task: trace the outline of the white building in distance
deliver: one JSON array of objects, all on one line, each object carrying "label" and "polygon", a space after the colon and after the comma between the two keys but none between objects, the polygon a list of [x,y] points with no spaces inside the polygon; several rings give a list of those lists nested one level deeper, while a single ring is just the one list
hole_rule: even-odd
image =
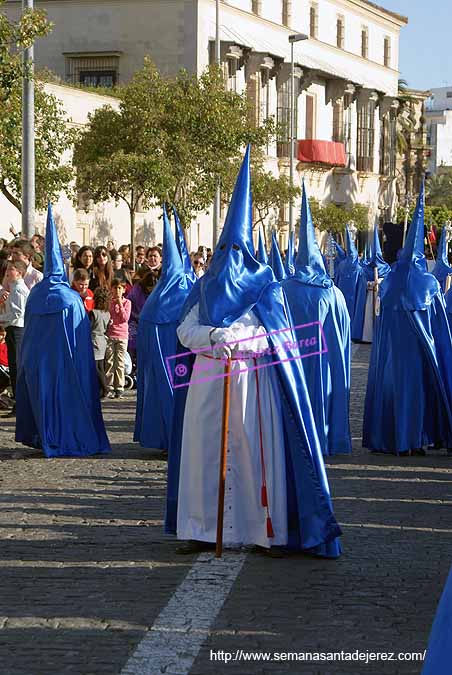
[{"label": "white building in distance", "polygon": [[431,94],[426,103],[426,111],[428,138],[428,142],[431,147],[431,153],[428,169],[430,173],[435,174],[443,167],[452,167],[452,85],[448,87],[434,88],[430,90]]},{"label": "white building in distance", "polygon": [[[399,32],[408,20],[367,0],[225,0],[220,3],[221,58],[227,87],[238,92],[246,91],[253,104],[257,123],[271,115],[287,125],[286,131],[268,150],[268,166],[276,174],[289,171],[290,65],[289,34],[306,33],[310,39],[294,45],[296,88],[297,184],[304,178],[310,194],[324,203],[332,202],[345,207],[353,203],[369,204],[371,223],[377,214],[390,218],[396,203],[396,121],[397,115]],[[174,74],[183,68],[200,74],[214,59],[215,19],[215,0],[36,0],[35,7],[45,9],[54,25],[52,34],[36,43],[35,54],[37,67],[49,69],[69,84],[109,86],[129,80],[148,54],[163,73]],[[70,238],[76,238],[78,228],[86,240],[99,239],[96,206],[92,211],[74,213]],[[212,225],[210,216],[201,216],[188,232],[190,248],[212,243]],[[113,239],[127,241],[127,217],[120,232],[113,214],[114,205],[102,206],[104,229]],[[143,237],[149,233],[154,241],[161,240],[160,220],[151,213],[142,216]],[[286,241],[288,209],[273,216],[272,223],[280,228],[281,244]],[[8,0],[5,7],[11,18],[18,17],[21,0]],[[74,117],[69,98],[65,105],[70,117]]]}]

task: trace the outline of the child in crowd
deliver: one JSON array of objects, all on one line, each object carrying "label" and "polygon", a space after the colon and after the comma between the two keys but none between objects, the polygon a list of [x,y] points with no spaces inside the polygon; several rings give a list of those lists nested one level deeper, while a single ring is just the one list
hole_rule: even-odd
[{"label": "child in crowd", "polygon": [[2,395],[10,384],[7,349],[6,342],[6,331],[4,327],[0,325],[0,409],[7,409],[10,407],[9,402],[7,397],[3,397]]},{"label": "child in crowd", "polygon": [[[107,343],[107,332],[110,322],[109,303],[110,305],[110,292],[105,288],[99,287],[95,290],[93,299],[94,307],[90,312],[91,332],[94,355],[99,382],[101,398],[104,398],[107,394],[109,389],[105,375],[104,361]],[[77,272],[83,270],[75,270]]]},{"label": "child in crowd", "polygon": [[[24,329],[24,319],[26,302],[29,294],[29,290],[24,282],[24,278],[27,273],[27,264],[21,260],[8,262],[5,278],[9,290],[2,293],[1,302],[4,306],[4,310],[0,314],[0,323],[6,327],[6,341],[11,383],[14,399],[16,394],[17,368],[19,362],[20,350]],[[13,408],[11,415],[15,415],[15,408]]]},{"label": "child in crowd", "polygon": [[89,312],[93,310],[95,306],[93,292],[89,288],[90,274],[85,268],[79,268],[74,271],[74,273],[71,287],[80,294],[80,296],[83,301],[86,311]]},{"label": "child in crowd", "polygon": [[114,278],[111,284],[111,293],[112,299],[110,305],[110,314],[111,318],[109,327],[107,333],[108,338],[105,359],[105,372],[109,389],[108,398],[121,398],[124,390],[125,379],[124,362],[128,341],[128,323],[131,311],[131,301],[125,298],[124,299],[125,285],[120,279]]}]

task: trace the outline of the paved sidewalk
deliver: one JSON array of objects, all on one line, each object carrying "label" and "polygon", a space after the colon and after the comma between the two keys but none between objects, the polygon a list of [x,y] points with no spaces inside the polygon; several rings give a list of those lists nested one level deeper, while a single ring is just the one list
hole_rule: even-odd
[{"label": "paved sidewalk", "polygon": [[[44,460],[39,453],[11,443],[13,424],[0,418],[0,675],[117,675],[183,580],[197,558],[175,556],[175,542],[162,533],[166,466],[157,452],[141,450],[131,442],[134,401],[131,395],[123,401],[110,401],[104,405],[113,451],[111,458]],[[368,651],[405,652],[424,651],[434,612],[452,560],[452,461],[437,453],[424,459],[372,456],[360,447],[362,416],[369,347],[361,346],[354,358],[352,407],[353,457],[331,459],[327,463],[336,512],[343,528],[343,556],[336,562],[297,556],[276,560],[249,554],[191,670],[190,675],[340,674],[344,675],[420,673],[420,664],[393,662],[389,664],[336,663],[317,666],[298,662],[249,663],[242,660],[227,664],[210,659],[210,650],[284,652],[325,651]]]}]

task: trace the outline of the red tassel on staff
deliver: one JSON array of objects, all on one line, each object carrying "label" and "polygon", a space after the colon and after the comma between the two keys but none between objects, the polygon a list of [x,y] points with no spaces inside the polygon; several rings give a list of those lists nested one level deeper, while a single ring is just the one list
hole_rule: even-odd
[{"label": "red tassel on staff", "polygon": [[268,538],[272,538],[274,537],[274,533],[272,523],[271,517],[269,515],[266,520],[267,530],[267,536]]},{"label": "red tassel on staff", "polygon": [[263,507],[268,507],[268,501],[266,485],[262,485],[261,490],[261,502]]}]

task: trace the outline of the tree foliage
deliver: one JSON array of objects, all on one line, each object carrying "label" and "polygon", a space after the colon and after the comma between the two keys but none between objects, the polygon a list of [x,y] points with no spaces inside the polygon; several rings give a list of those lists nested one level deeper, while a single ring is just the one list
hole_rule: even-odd
[{"label": "tree foliage", "polygon": [[[20,212],[21,208],[21,189],[22,121],[22,79],[24,72],[21,53],[25,47],[30,47],[34,40],[47,34],[51,27],[42,11],[25,11],[18,23],[12,23],[0,11],[0,191]],[[44,208],[48,200],[56,197],[70,183],[72,172],[70,165],[61,165],[61,157],[72,145],[73,135],[69,129],[62,106],[56,98],[45,93],[42,84],[35,81],[35,152],[36,204],[38,208]],[[4,1],[0,0],[0,8]]]},{"label": "tree foliage", "polygon": [[452,209],[452,168],[442,169],[441,173],[433,176],[426,182],[426,204],[433,207],[444,207],[448,209]]},{"label": "tree foliage", "polygon": [[320,231],[327,231],[339,234],[343,233],[347,224],[353,221],[359,230],[367,230],[369,226],[369,207],[361,204],[355,204],[348,208],[342,208],[332,203],[323,206],[315,199],[311,198],[310,203],[311,211],[314,224]]},{"label": "tree foliage", "polygon": [[232,165],[239,157],[244,144],[250,142],[258,146],[268,143],[277,130],[271,119],[258,128],[250,122],[249,105],[245,96],[226,91],[221,70],[216,67],[209,68],[200,77],[181,71],[176,77],[164,78],[148,58],[144,66],[122,90],[119,111],[108,108],[99,109],[91,115],[88,127],[80,134],[75,147],[74,162],[77,169],[77,187],[96,201],[112,198],[126,202],[130,210],[132,243],[134,239],[134,219],[139,200],[146,208],[153,203],[166,203],[176,206],[183,224],[187,227],[197,214],[210,208],[219,182],[228,184]]}]

